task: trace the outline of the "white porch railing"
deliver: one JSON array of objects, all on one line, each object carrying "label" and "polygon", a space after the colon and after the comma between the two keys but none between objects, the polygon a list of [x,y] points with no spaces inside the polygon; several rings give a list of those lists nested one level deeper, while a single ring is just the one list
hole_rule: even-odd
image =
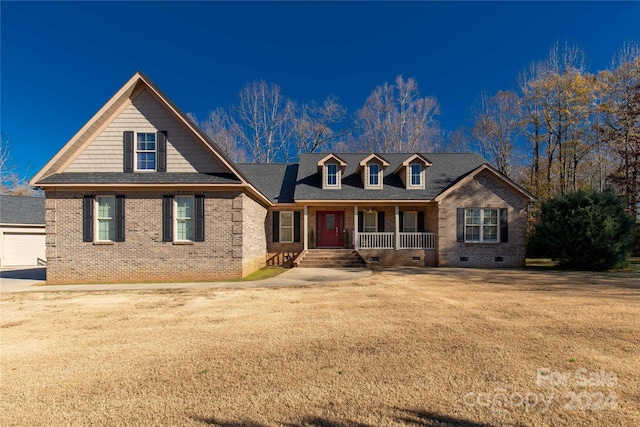
[{"label": "white porch railing", "polygon": [[413,232],[399,232],[400,238],[400,249],[435,249],[435,233]]},{"label": "white porch railing", "polygon": [[[395,232],[358,232],[357,249],[395,249]],[[415,232],[417,233],[399,232],[400,242],[399,249],[435,249],[435,233],[431,233]]]},{"label": "white porch railing", "polygon": [[395,248],[395,233],[391,232],[358,232],[358,249],[391,249]]}]

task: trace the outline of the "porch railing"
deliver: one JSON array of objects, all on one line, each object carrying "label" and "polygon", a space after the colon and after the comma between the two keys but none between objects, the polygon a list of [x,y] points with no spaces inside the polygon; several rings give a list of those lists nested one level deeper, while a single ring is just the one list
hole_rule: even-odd
[{"label": "porch railing", "polygon": [[391,232],[363,232],[358,234],[358,248],[363,249],[391,249],[395,248],[395,233]]},{"label": "porch railing", "polygon": [[[358,249],[395,249],[395,232],[360,232],[358,235]],[[401,232],[399,235],[400,242],[399,249],[435,249],[435,233],[415,232],[417,233]]]},{"label": "porch railing", "polygon": [[435,249],[435,233],[413,232],[400,232],[400,249]]}]

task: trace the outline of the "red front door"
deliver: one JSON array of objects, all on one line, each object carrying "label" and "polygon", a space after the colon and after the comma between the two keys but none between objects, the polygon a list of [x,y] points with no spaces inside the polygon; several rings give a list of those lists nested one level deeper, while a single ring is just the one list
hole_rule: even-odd
[{"label": "red front door", "polygon": [[316,214],[317,222],[316,226],[317,234],[317,247],[343,247],[344,211],[318,211]]}]

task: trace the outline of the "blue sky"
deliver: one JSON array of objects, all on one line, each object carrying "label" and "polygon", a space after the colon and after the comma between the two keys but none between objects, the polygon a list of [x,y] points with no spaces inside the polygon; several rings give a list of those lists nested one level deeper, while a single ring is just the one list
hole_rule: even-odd
[{"label": "blue sky", "polygon": [[608,67],[615,52],[627,41],[640,41],[640,2],[325,2],[319,3],[297,2],[0,2],[1,29],[0,132],[11,139],[13,161],[20,164],[29,176],[35,174],[138,69],[144,72],[185,112],[192,112],[202,119],[212,109],[236,103],[238,91],[248,82],[261,79],[280,85],[285,95],[297,101],[322,100],[329,94],[336,94],[349,113],[354,113],[377,85],[394,80],[397,75],[416,78],[422,95],[436,96],[441,106],[441,126],[450,132],[469,121],[469,110],[482,92],[515,89],[517,75],[532,62],[543,59],[554,41],[574,43],[585,49],[591,73]]}]

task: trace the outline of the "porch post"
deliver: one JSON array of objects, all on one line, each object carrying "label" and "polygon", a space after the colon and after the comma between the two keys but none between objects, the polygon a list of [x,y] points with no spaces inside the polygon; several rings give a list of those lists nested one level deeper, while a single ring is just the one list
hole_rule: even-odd
[{"label": "porch post", "polygon": [[400,228],[399,213],[399,206],[395,204],[395,248],[397,251],[400,247],[400,234],[399,226]]},{"label": "porch post", "polygon": [[304,237],[303,235],[304,249],[305,251],[308,250],[308,206],[304,204],[303,223],[303,229]]},{"label": "porch post", "polygon": [[358,206],[354,204],[354,227],[353,231],[354,241],[354,249],[359,249],[359,243],[358,245],[359,240],[358,231],[358,225],[359,221],[358,214]]}]

